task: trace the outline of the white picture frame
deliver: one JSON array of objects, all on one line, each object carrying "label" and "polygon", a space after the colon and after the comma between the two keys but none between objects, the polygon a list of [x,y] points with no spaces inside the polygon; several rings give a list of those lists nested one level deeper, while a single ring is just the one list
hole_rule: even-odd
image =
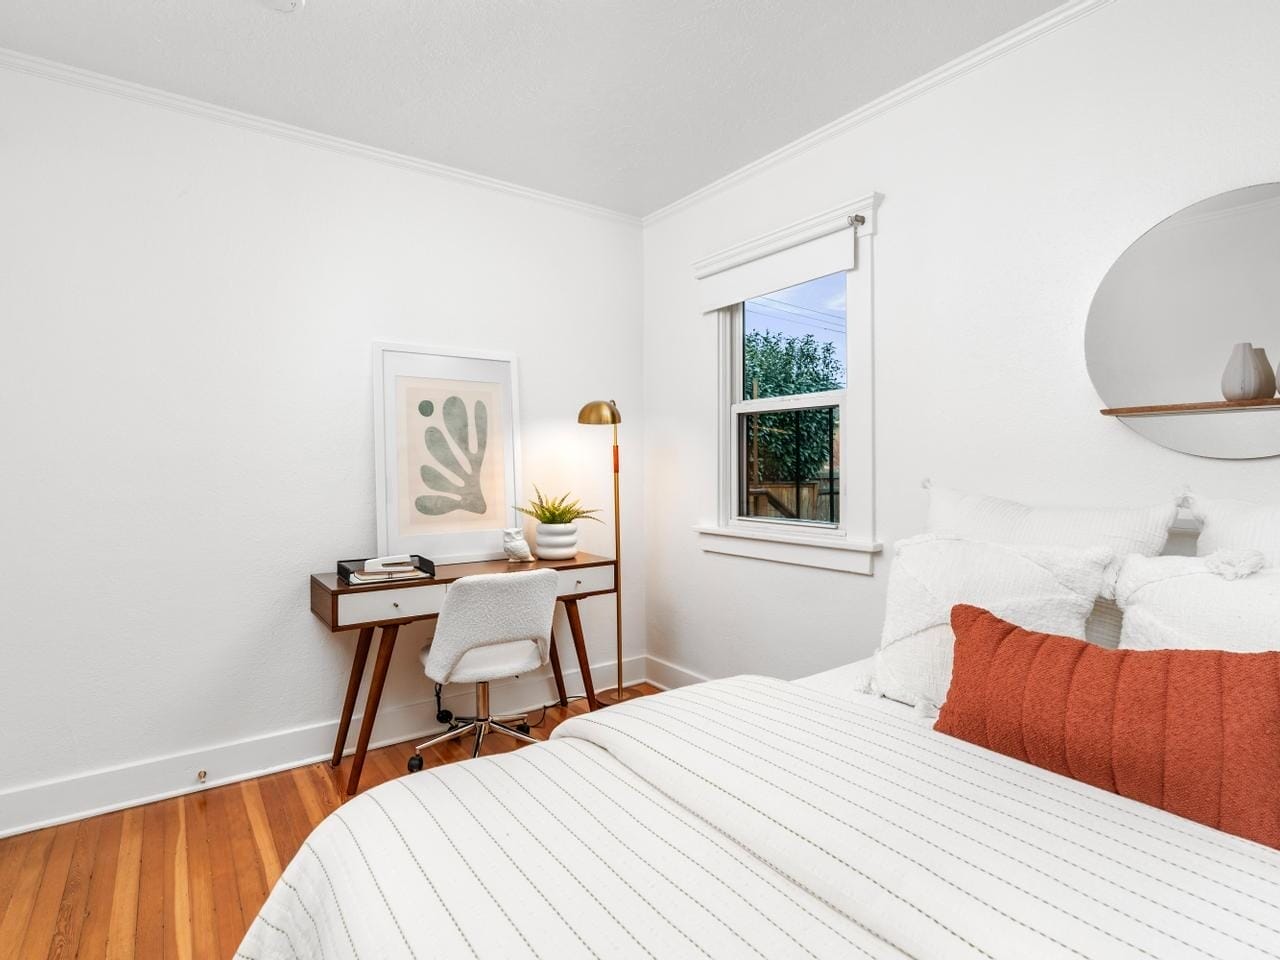
[{"label": "white picture frame", "polygon": [[375,494],[378,555],[419,554],[439,564],[503,558],[503,530],[514,525],[521,488],[517,359],[513,354],[376,341],[373,348],[373,386]]}]

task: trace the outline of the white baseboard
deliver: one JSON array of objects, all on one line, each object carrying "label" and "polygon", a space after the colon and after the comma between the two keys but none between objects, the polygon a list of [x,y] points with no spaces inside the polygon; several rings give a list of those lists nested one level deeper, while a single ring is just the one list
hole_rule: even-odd
[{"label": "white baseboard", "polygon": [[646,657],[647,663],[647,678],[648,682],[664,690],[672,689],[706,681],[710,678],[651,655]]},{"label": "white baseboard", "polygon": [[[19,786],[0,792],[0,837],[7,836],[227,784],[330,758],[339,720],[333,720],[56,779]],[[371,748],[430,736],[444,728],[435,720],[435,700],[430,697],[411,704],[381,705]],[[538,673],[491,684],[492,707],[497,712],[523,712],[556,701],[554,681],[549,669]],[[470,713],[474,703],[472,686],[463,685],[447,688],[443,705],[458,714]],[[650,680],[649,658],[638,656],[623,660],[624,682],[629,685]],[[592,677],[598,692],[616,685],[615,661],[592,665]],[[580,671],[565,669],[565,685],[570,697],[582,690]],[[652,682],[661,687],[677,686],[677,669],[660,661],[667,670]],[[360,728],[361,714],[354,715],[346,750],[350,755]],[[205,783],[197,780],[199,770],[207,771]]]}]

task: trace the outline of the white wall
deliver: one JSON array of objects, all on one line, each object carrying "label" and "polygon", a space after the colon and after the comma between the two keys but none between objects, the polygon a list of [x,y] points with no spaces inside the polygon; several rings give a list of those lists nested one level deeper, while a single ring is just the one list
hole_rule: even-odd
[{"label": "white wall", "polygon": [[1140,233],[1187,204],[1231,188],[1280,179],[1280,60],[1275,55],[1280,6],[1267,0],[1206,5],[1195,0],[1120,0],[846,132],[645,225],[644,252],[648,654],[710,676],[748,671],[794,677],[868,654],[879,636],[889,555],[871,578],[702,553],[691,527],[715,519],[715,341],[712,320],[700,316],[690,263],[702,256],[876,189],[885,195],[875,241],[878,534],[887,544],[922,530],[926,505],[921,478],[1035,502],[1144,503],[1175,493],[1188,482],[1207,494],[1277,499],[1280,459],[1249,462],[1204,461],[1155,446],[1097,411],[1100,405],[1084,367],[1084,326],[1092,294],[1114,260]]},{"label": "white wall", "polygon": [[[1280,460],[1218,463],[1164,451],[1101,415],[1084,366],[1083,331],[1090,298],[1112,261],[1145,229],[1189,203],[1233,187],[1280,178],[1280,62],[1273,56],[1280,6],[1259,0],[1207,7],[1193,0],[1120,0],[838,136],[646,225],[642,240],[636,225],[0,70],[0,404],[0,537],[8,565],[0,586],[0,831],[192,785],[198,768],[217,781],[326,752],[354,638],[329,635],[307,610],[306,575],[340,557],[374,552],[369,343],[377,338],[510,350],[521,356],[524,478],[608,505],[607,433],[572,423],[581,401],[612,395],[623,408],[629,651],[678,680],[747,671],[797,676],[869,653],[879,632],[888,556],[870,578],[702,553],[691,527],[715,517],[715,348],[713,324],[698,313],[693,259],[874,189],[884,193],[875,248],[878,533],[887,544],[923,526],[922,478],[1034,501],[1148,502],[1191,484],[1209,494],[1275,499]],[[415,627],[402,639],[378,724],[382,738],[406,736],[430,722],[429,691],[414,658],[427,630]],[[593,661],[608,668],[613,641],[609,603],[584,604]],[[609,552],[609,528],[587,527],[587,549]]]},{"label": "white wall", "polygon": [[[523,480],[549,491],[570,488],[610,512],[609,431],[577,426],[575,412],[588,399],[615,397],[623,411],[625,539],[635,572],[628,580],[628,653],[643,654],[642,436],[640,231],[637,224],[312,146],[0,69],[0,425],[0,539],[8,561],[0,586],[0,830],[192,785],[202,767],[213,781],[312,758],[330,745],[355,637],[330,635],[308,610],[307,575],[344,558],[375,553],[370,344],[376,339],[506,350],[520,358]],[[381,739],[406,737],[434,722],[429,689],[416,658],[427,627],[402,632],[379,720]],[[613,663],[612,603],[607,598],[582,604],[593,662]],[[611,554],[611,527],[583,524],[585,549]],[[566,629],[561,647],[567,667],[575,662]]]}]

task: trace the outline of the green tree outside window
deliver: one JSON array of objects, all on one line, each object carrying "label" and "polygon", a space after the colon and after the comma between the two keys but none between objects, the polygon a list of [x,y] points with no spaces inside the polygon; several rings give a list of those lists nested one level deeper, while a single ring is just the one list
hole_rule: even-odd
[{"label": "green tree outside window", "polygon": [[[788,336],[776,331],[758,329],[745,332],[743,339],[744,379],[745,399],[805,394],[844,389],[844,371],[834,343],[819,340],[812,335]],[[827,475],[829,458],[835,454],[831,447],[828,413],[824,408],[806,411],[762,414],[756,418],[756,436],[751,438],[754,457],[753,481],[818,478]]]}]

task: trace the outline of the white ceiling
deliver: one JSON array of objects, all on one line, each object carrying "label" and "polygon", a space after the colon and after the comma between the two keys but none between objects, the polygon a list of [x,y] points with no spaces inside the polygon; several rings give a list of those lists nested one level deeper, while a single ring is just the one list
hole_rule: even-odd
[{"label": "white ceiling", "polygon": [[1061,0],[354,0],[311,0],[298,13],[282,14],[260,0],[3,0],[0,4],[0,46],[344,138],[637,215],[648,213],[1055,7]]}]

